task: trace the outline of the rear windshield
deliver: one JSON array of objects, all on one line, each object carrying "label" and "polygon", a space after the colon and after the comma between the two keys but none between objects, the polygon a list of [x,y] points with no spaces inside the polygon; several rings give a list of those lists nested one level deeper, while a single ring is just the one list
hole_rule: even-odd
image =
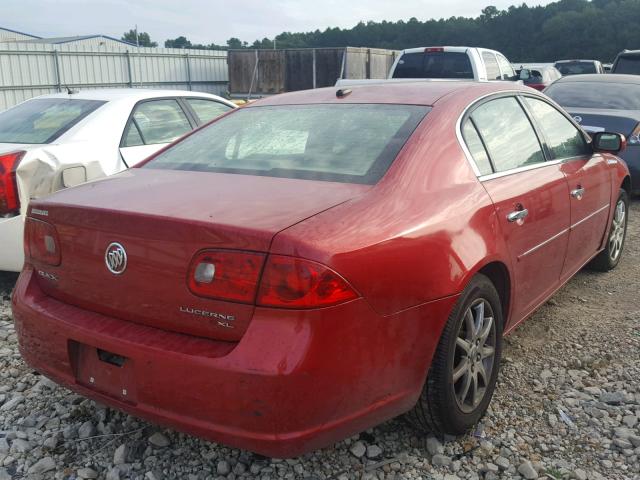
[{"label": "rear windshield", "polygon": [[637,75],[640,74],[640,55],[631,55],[627,56],[620,56],[617,61],[615,68],[614,73],[621,74],[633,74]]},{"label": "rear windshield", "polygon": [[562,75],[587,74],[598,73],[594,62],[581,62],[578,61],[574,62],[560,62],[553,65],[559,70]]},{"label": "rear windshield", "polygon": [[240,109],[189,136],[150,161],[143,168],[213,172],[369,184],[376,183],[387,170],[417,125],[429,111],[429,107],[409,105],[354,104],[321,104],[254,107]]},{"label": "rear windshield", "polygon": [[623,84],[600,82],[562,82],[553,84],[544,91],[544,92],[563,107],[575,107],[601,109],[636,110],[640,110],[640,85],[630,84]]},{"label": "rear windshield", "polygon": [[472,66],[468,55],[463,52],[417,52],[415,53],[406,53],[402,55],[393,73],[393,78],[438,78],[473,79],[474,77]]},{"label": "rear windshield", "polygon": [[0,114],[0,143],[46,144],[52,142],[74,125],[106,102],[101,101],[59,98],[50,98],[48,99],[36,99],[25,102]]}]

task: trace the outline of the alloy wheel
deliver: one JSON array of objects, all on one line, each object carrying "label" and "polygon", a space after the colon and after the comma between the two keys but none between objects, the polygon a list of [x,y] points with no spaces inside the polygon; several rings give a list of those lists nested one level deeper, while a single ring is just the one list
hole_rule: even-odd
[{"label": "alloy wheel", "polygon": [[621,254],[623,247],[626,229],[626,222],[627,218],[626,211],[626,205],[622,198],[618,200],[615,211],[609,240],[609,252],[611,261],[615,262]]},{"label": "alloy wheel", "polygon": [[461,411],[465,413],[471,413],[477,408],[485,397],[492,373],[495,366],[496,329],[492,307],[487,300],[479,298],[472,303],[465,313],[458,332],[454,352],[454,358],[452,374],[452,381],[456,402]]}]

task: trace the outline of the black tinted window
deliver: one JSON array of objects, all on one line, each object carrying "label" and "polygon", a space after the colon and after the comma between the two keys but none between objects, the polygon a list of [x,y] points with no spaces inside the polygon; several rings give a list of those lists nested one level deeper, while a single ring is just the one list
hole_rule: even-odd
[{"label": "black tinted window", "polygon": [[504,171],[541,162],[545,160],[536,134],[524,111],[516,99],[511,96],[490,101],[481,105],[472,112],[472,118],[487,147],[490,156],[497,171]]},{"label": "black tinted window", "polygon": [[393,73],[393,78],[474,78],[471,63],[467,54],[459,52],[418,52],[416,53],[407,53],[402,55]]},{"label": "black tinted window", "polygon": [[631,74],[640,75],[640,55],[629,55],[627,56],[620,56],[617,61],[613,73],[624,74]]},{"label": "black tinted window", "polygon": [[578,61],[574,62],[559,62],[554,65],[560,72],[563,75],[588,74],[598,73],[596,66],[594,62],[581,62]]},{"label": "black tinted window", "polygon": [[49,98],[47,99],[38,99],[27,101],[0,114],[0,143],[46,144],[52,142],[69,129],[106,102],[101,101],[59,98]]},{"label": "black tinted window", "polygon": [[469,119],[464,124],[462,131],[465,142],[479,170],[481,175],[486,175],[493,172],[488,156],[477,131],[473,124]]},{"label": "black tinted window", "polygon": [[482,56],[485,66],[487,74],[487,80],[497,80],[501,79],[501,75],[500,71],[495,55],[489,52],[483,52]]},{"label": "black tinted window", "polygon": [[[640,85],[632,84],[620,84],[605,82],[564,82],[560,81],[548,87],[545,93],[565,108],[570,107],[575,107],[601,109],[640,110]],[[615,75],[611,77],[615,82]]]},{"label": "black tinted window", "polygon": [[319,104],[257,107],[240,109],[195,133],[159,155],[147,164],[146,168],[213,172],[372,184],[378,181],[395,159],[400,150],[423,117],[428,113],[429,107],[409,105],[349,104],[340,105]]},{"label": "black tinted window", "polygon": [[536,118],[554,158],[559,159],[581,156],[584,156],[590,153],[590,148],[587,144],[581,132],[563,115],[550,105],[543,101],[527,97],[525,100],[535,118]]}]

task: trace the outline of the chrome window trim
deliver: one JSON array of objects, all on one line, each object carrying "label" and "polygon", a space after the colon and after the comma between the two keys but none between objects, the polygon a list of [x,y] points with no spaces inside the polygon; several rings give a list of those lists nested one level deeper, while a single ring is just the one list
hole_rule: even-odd
[{"label": "chrome window trim", "polygon": [[462,121],[475,106],[489,98],[494,96],[497,98],[510,95],[535,98],[547,103],[553,107],[573,124],[583,135],[587,144],[591,145],[591,141],[587,141],[588,135],[580,125],[556,103],[551,99],[542,96],[532,92],[514,89],[488,93],[477,98],[470,104],[465,107],[458,118],[456,124],[456,135],[459,144],[468,162],[479,181],[484,181],[502,177],[552,165],[557,165],[561,163],[584,159],[584,156],[570,157],[542,162],[538,164],[497,172],[490,174],[482,175],[474,159],[470,152],[462,135]]},{"label": "chrome window trim", "polygon": [[486,181],[528,171],[546,167],[560,164],[565,162],[565,159],[560,159],[558,160],[554,160],[542,162],[517,168],[480,176],[478,177],[479,181]]}]

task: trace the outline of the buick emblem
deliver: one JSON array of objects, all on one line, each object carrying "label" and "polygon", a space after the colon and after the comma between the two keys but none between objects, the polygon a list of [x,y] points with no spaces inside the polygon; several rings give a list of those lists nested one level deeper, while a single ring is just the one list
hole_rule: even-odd
[{"label": "buick emblem", "polygon": [[577,123],[581,123],[583,119],[582,118],[581,116],[574,116],[573,118]]},{"label": "buick emblem", "polygon": [[107,248],[105,254],[105,263],[107,267],[110,272],[116,275],[120,275],[126,270],[127,264],[127,255],[125,250],[123,246],[116,242],[112,242]]}]

